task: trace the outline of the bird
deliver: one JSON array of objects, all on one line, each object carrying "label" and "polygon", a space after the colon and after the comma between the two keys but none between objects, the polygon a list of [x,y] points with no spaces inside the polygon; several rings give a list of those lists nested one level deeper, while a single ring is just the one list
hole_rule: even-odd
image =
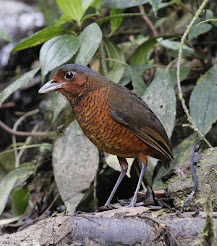
[{"label": "bird", "polygon": [[85,66],[74,64],[66,64],[58,69],[53,75],[51,80],[44,84],[38,91],[39,94],[48,93],[53,91],[57,91],[63,94],[68,100],[72,106],[72,110],[80,126],[84,133],[94,145],[104,152],[117,156],[121,168],[121,172],[111,193],[105,204],[106,207],[110,204],[115,193],[122,180],[127,173],[128,165],[126,158],[139,158],[142,164],[138,182],[132,199],[128,207],[134,207],[136,204],[138,191],[139,191],[148,162],[147,155],[160,160],[164,167],[169,167],[170,161],[173,160],[173,156],[171,144],[166,132],[161,122],[145,102],[129,89],[114,82],[102,75]]}]

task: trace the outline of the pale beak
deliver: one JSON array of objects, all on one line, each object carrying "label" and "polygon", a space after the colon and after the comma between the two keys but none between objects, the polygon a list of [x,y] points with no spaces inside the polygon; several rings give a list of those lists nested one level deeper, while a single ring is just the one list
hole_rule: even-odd
[{"label": "pale beak", "polygon": [[45,84],[39,89],[38,93],[41,94],[50,93],[48,92],[54,91],[58,89],[61,89],[62,87],[65,83],[60,83],[53,81],[55,80],[51,80]]}]

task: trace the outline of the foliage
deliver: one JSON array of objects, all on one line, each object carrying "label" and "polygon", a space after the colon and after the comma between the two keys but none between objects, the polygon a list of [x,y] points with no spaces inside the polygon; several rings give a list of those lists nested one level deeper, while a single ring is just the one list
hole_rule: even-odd
[{"label": "foliage", "polygon": [[[49,21],[50,25],[18,43],[11,52],[15,52],[42,44],[40,51],[40,67],[43,81],[46,75],[54,69],[66,63],[75,63],[83,65],[89,65],[112,80],[130,88],[139,96],[144,99],[164,124],[169,136],[171,136],[175,127],[176,111],[176,99],[175,90],[177,82],[176,63],[181,42],[181,38],[171,29],[167,30],[168,22],[171,26],[171,16],[162,16],[167,11],[182,11],[184,16],[193,12],[178,1],[163,2],[159,0],[103,0],[88,0],[84,1],[78,0],[56,0],[56,9],[60,8],[57,13],[52,14],[54,19]],[[207,136],[217,119],[216,82],[217,67],[216,58],[211,59],[212,51],[209,45],[200,46],[200,39],[206,40],[206,35],[210,35],[217,22],[200,23],[205,20],[214,19],[217,14],[211,7],[197,18],[191,29],[183,46],[182,66],[180,70],[180,81],[186,81],[189,75],[195,69],[194,64],[199,64],[197,68],[199,72],[195,78],[196,85],[193,89],[190,100],[190,112],[195,123],[202,133]],[[26,83],[38,72],[40,68],[35,68],[18,79],[0,93],[0,105],[13,93]],[[0,192],[0,215],[4,208],[8,197],[20,175],[16,174],[17,168],[4,176],[3,180],[5,188],[3,193]],[[191,146],[197,138],[196,133],[185,140],[174,150],[175,159],[172,168],[180,163],[180,153],[188,159]],[[71,124],[65,131],[69,135],[55,141],[55,150],[53,157],[58,167],[61,159],[58,155],[64,152],[65,144],[58,145],[58,141],[64,141],[67,137],[72,141],[82,137],[75,133],[74,129]],[[129,20],[138,24],[139,27],[146,26],[148,22],[143,23],[142,17],[146,16],[148,19],[149,14],[153,14],[150,19],[155,25],[149,27],[151,31],[147,35],[147,30],[141,35],[134,34],[135,24],[128,30],[124,29]],[[52,95],[53,111],[53,124],[67,104],[61,95],[55,93]],[[13,211],[16,216],[25,211],[29,198],[28,188],[13,191],[12,196],[15,200],[16,194],[25,193],[26,201],[19,201],[23,206],[13,204]],[[147,15],[140,12],[138,6],[142,4],[151,10]],[[0,38],[11,42],[10,38],[1,28]],[[153,15],[157,15],[161,9],[165,9],[157,20]],[[86,190],[93,179],[92,175],[87,181]],[[164,174],[166,170],[160,169],[159,175]],[[46,12],[44,4],[40,1],[42,9]],[[178,31],[183,34],[185,25]],[[158,30],[158,35],[154,34],[153,28]],[[149,77],[144,83],[144,74]],[[189,5],[195,7],[195,4],[189,1]],[[88,153],[83,153],[87,160]],[[81,189],[78,193],[81,200]],[[128,41],[131,34],[133,40]],[[128,33],[123,35],[118,33],[124,32]],[[55,21],[55,17],[61,16]],[[164,23],[166,27],[163,31]],[[78,144],[74,147],[78,149]],[[107,12],[103,11],[105,7]]]}]

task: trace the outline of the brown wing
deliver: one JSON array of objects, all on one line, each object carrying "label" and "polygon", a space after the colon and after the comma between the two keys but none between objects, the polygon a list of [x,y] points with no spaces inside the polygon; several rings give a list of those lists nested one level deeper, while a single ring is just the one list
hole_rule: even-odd
[{"label": "brown wing", "polygon": [[113,84],[110,89],[109,96],[109,103],[112,109],[111,113],[111,117],[119,123],[123,125],[130,130],[137,136],[142,140],[157,150],[165,156],[169,160],[173,159],[172,151],[169,139],[163,126],[157,117],[150,109],[144,101],[136,96],[133,92],[124,87],[121,87],[115,84]]}]

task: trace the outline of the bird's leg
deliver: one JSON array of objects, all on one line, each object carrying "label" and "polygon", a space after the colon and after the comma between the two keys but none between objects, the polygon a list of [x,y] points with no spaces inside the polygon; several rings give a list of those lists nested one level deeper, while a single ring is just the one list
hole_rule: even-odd
[{"label": "bird's leg", "polygon": [[121,172],[112,191],[109,197],[104,206],[105,206],[109,205],[116,191],[125,175],[126,175],[128,167],[128,164],[125,158],[121,157],[119,157],[117,156],[118,159],[121,166]]},{"label": "bird's leg", "polygon": [[137,195],[141,185],[141,183],[143,179],[143,177],[147,167],[147,163],[148,161],[146,156],[144,155],[139,158],[142,160],[142,166],[139,178],[135,192],[133,198],[130,203],[128,207],[134,207],[136,203],[137,199]]}]

